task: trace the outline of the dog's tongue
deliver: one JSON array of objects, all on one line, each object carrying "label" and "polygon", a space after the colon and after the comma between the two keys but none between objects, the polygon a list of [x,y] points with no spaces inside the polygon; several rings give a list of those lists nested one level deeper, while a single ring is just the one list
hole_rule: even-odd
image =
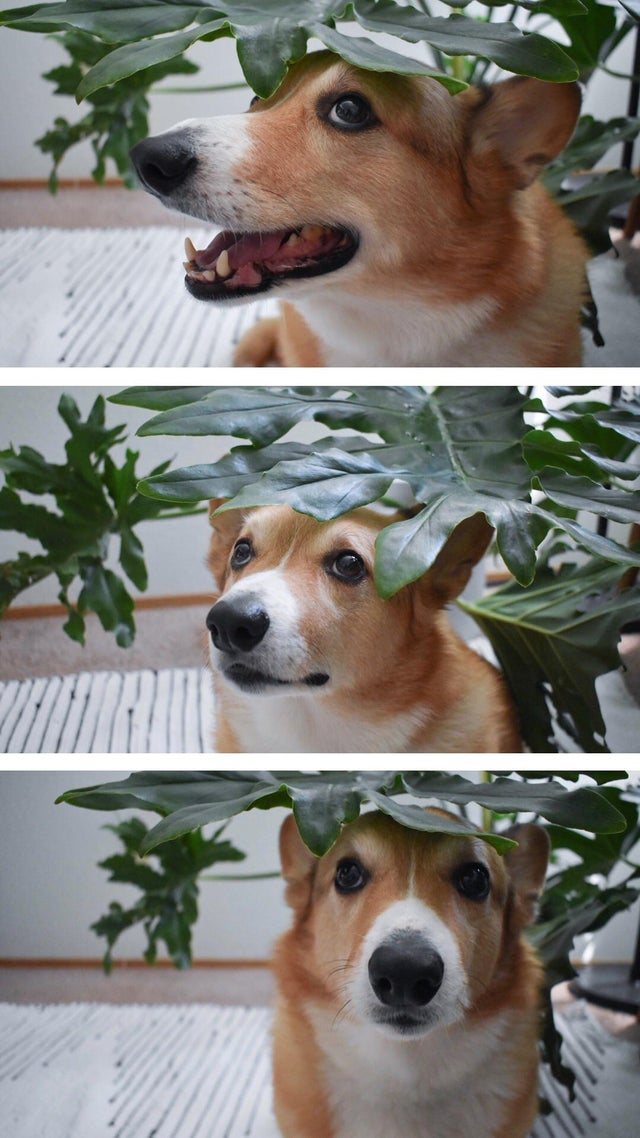
[{"label": "dog's tongue", "polygon": [[289,233],[289,229],[268,233],[245,233],[235,239],[234,234],[228,231],[218,234],[205,249],[196,253],[196,263],[199,269],[207,269],[215,267],[218,257],[226,249],[228,253],[229,268],[234,271],[247,264],[264,262],[276,252]]}]

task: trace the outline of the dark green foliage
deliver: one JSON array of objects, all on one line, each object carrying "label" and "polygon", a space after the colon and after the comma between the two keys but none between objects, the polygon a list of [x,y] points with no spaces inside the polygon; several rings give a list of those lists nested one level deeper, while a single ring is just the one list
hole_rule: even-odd
[{"label": "dark green foliage", "polygon": [[[0,451],[0,468],[5,474],[5,484],[0,491],[0,529],[18,532],[39,542],[44,553],[30,554],[21,551],[17,557],[0,564],[0,617],[20,592],[53,573],[60,584],[59,598],[69,611],[65,630],[72,639],[84,644],[85,632],[84,614],[95,611],[105,629],[114,633],[119,646],[128,647],[134,639],[133,600],[122,577],[106,566],[111,537],[119,538],[119,562],[126,577],[142,592],[148,587],[143,548],[135,528],[142,521],[176,514],[176,510],[137,493],[137,453],[127,449],[124,463],[119,467],[109,453],[125,439],[123,426],[106,427],[104,398],[98,397],[84,421],[73,399],[65,393],[58,404],[59,413],[69,431],[65,464],[52,464],[29,445]],[[46,495],[54,498],[57,511],[29,500]],[[82,585],[76,602],[69,600],[69,588],[77,579]],[[168,469],[165,462],[152,472],[159,475]],[[178,513],[194,511],[178,507]]]},{"label": "dark green foliage", "polygon": [[[131,807],[156,811],[163,819],[146,834],[140,850],[147,853],[158,845],[207,824],[223,822],[251,808],[266,809],[278,806],[292,809],[305,842],[316,856],[322,856],[334,843],[344,823],[356,819],[362,805],[374,805],[409,827],[432,832],[458,834],[464,830],[460,822],[394,801],[397,795],[409,793],[420,799],[464,806],[474,802],[496,813],[531,811],[557,825],[577,827],[590,833],[617,834],[625,829],[625,817],[600,788],[583,787],[571,792],[556,782],[525,782],[501,777],[492,782],[479,784],[444,772],[283,772],[220,771],[214,772],[138,772],[121,781],[68,791],[57,800],[91,809],[110,810]],[[480,835],[502,853],[513,843],[489,830]]]},{"label": "dark green foliage", "polygon": [[[141,491],[162,500],[186,504],[211,497],[227,499],[222,509],[284,503],[324,521],[393,493],[394,479],[408,485],[418,505],[412,516],[384,529],[376,543],[375,579],[379,593],[387,598],[426,572],[459,521],[481,512],[496,529],[496,546],[516,580],[476,605],[463,605],[492,642],[519,708],[525,741],[534,752],[565,748],[558,726],[584,751],[607,750],[594,679],[619,665],[617,643],[622,626],[638,612],[638,585],[618,590],[626,567],[640,565],[640,551],[597,533],[596,518],[626,523],[640,522],[637,482],[640,471],[634,453],[640,439],[640,400],[616,396],[611,403],[592,397],[592,389],[562,388],[563,406],[552,411],[514,387],[352,387],[313,387],[131,388],[113,398],[157,413],[139,429],[139,434],[227,434],[248,441],[215,464],[164,472],[141,483]],[[294,424],[310,419],[354,432],[349,436],[327,435],[311,445],[278,442]],[[550,557],[561,552],[568,561],[581,549],[591,560],[557,570],[546,567]]]},{"label": "dark green foliage", "polygon": [[123,931],[142,923],[147,940],[144,958],[149,963],[155,963],[159,941],[163,942],[176,967],[185,968],[191,964],[191,946],[192,930],[198,916],[199,875],[216,863],[241,861],[246,856],[227,840],[221,840],[222,826],[207,840],[198,829],[170,842],[156,846],[151,856],[140,853],[149,831],[139,818],[132,818],[122,823],[106,827],[120,839],[125,851],[111,856],[98,864],[109,873],[109,881],[135,886],[142,894],[128,909],[117,902],[112,902],[107,913],[91,926],[98,936],[106,937],[107,949],[103,961],[104,970],[110,973],[112,966],[112,950]]},{"label": "dark green foliage", "polygon": [[[177,58],[168,62],[155,65],[92,93],[87,100],[91,108],[79,121],[72,123],[62,116],[57,117],[52,127],[35,144],[53,159],[53,167],[49,179],[49,189],[54,194],[58,187],[58,168],[71,147],[87,139],[91,141],[96,161],[92,176],[100,184],[104,182],[108,158],[112,160],[125,185],[133,187],[137,184],[129,161],[129,151],[134,144],[149,134],[148,114],[149,108],[148,94],[151,87],[169,74],[192,74],[198,71],[198,66],[183,58]],[[55,84],[54,94],[73,96],[88,68],[93,68],[113,47],[79,29],[70,29],[52,36],[67,52],[71,60],[47,72],[43,77]]]}]

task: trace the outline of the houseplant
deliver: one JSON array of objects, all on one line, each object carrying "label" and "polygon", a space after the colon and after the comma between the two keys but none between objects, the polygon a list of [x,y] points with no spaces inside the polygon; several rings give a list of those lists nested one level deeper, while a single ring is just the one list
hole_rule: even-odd
[{"label": "houseplant", "polygon": [[[210,498],[227,498],[226,508],[284,502],[323,521],[394,493],[400,482],[420,506],[413,516],[382,531],[376,546],[376,587],[387,598],[428,569],[456,523],[480,511],[495,528],[497,548],[514,579],[481,601],[463,605],[492,644],[518,707],[525,742],[536,752],[566,749],[567,739],[586,752],[607,750],[595,679],[618,666],[617,642],[621,627],[638,613],[637,573],[640,551],[597,533],[597,518],[607,518],[629,528],[640,520],[634,452],[640,439],[640,400],[617,388],[610,398],[592,397],[592,388],[549,388],[560,402],[550,411],[541,399],[515,387],[322,387],[265,387],[131,388],[114,397],[114,401],[159,412],[139,429],[139,434],[231,435],[246,441],[217,463],[163,473],[141,482],[141,491],[165,502],[192,504]],[[349,428],[349,436],[328,435],[311,445],[279,441],[296,422],[313,419],[331,429]]]},{"label": "houseplant", "polygon": [[[148,573],[138,529],[141,522],[194,513],[193,505],[173,507],[151,499],[137,492],[139,453],[127,448],[124,462],[119,466],[115,453],[126,438],[122,425],[107,426],[105,400],[98,395],[85,420],[70,394],[62,394],[57,410],[69,433],[63,464],[51,463],[30,445],[0,450],[0,468],[6,481],[0,490],[0,530],[17,532],[40,543],[41,553],[22,552],[0,564],[0,618],[22,591],[52,575],[61,587],[58,597],[69,614],[63,629],[71,639],[85,644],[85,613],[95,612],[105,630],[113,633],[120,648],[131,646],[135,635],[134,602],[128,590],[127,580],[142,592],[148,587]],[[118,570],[107,563],[112,543],[118,541]],[[156,467],[151,475],[159,475],[168,468],[168,462]],[[49,508],[52,496],[56,509]]]},{"label": "houseplant", "polygon": [[[610,53],[640,21],[639,0],[481,0],[443,0],[444,15],[433,15],[429,0],[407,4],[389,0],[214,0],[189,6],[182,0],[147,0],[132,6],[125,0],[64,0],[60,3],[33,4],[0,12],[0,24],[18,30],[57,35],[71,60],[48,74],[60,94],[76,93],[77,100],[89,99],[95,105],[78,125],[60,117],[38,144],[55,159],[50,188],[56,189],[58,164],[68,148],[84,137],[92,138],[98,161],[93,176],[102,181],[107,156],[113,159],[126,182],[131,178],[126,156],[128,148],[147,133],[148,91],[164,74],[193,69],[183,56],[194,43],[232,35],[248,86],[260,97],[270,96],[283,79],[289,66],[305,54],[310,37],[348,61],[368,69],[432,76],[454,93],[470,82],[484,81],[495,68],[557,82],[588,79],[596,68],[606,68]],[[619,116],[606,124],[583,118],[574,143],[548,177],[548,185],[596,247],[606,247],[606,215],[610,207],[637,194],[637,182],[628,172],[619,170],[567,191],[560,186],[569,171],[590,169],[615,142],[635,137],[640,124],[636,117]],[[381,33],[414,44],[413,59],[369,37]],[[346,24],[357,30],[357,36],[343,34]]]}]

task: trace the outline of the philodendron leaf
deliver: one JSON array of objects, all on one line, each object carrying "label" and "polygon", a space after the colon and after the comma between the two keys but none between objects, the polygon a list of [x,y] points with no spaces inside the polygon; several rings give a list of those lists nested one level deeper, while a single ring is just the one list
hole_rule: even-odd
[{"label": "philodendron leaf", "polygon": [[124,44],[105,56],[85,74],[76,91],[76,99],[79,103],[88,96],[101,89],[147,68],[161,64],[180,56],[193,44],[207,36],[211,38],[215,35],[223,34],[226,24],[225,19],[216,19],[200,25],[193,29],[139,42]]},{"label": "philodendron leaf", "polygon": [[411,5],[402,7],[391,0],[354,0],[354,12],[357,20],[367,30],[392,34],[413,43],[427,42],[448,55],[470,55],[488,59],[509,71],[550,81],[567,82],[577,79],[579,72],[569,55],[556,43],[540,35],[523,32],[511,22],[484,22],[455,13],[446,18],[428,16]]},{"label": "philodendron leaf", "polygon": [[[522,413],[529,405],[516,387],[446,387],[427,392],[418,387],[360,387],[352,389],[326,386],[312,387],[192,389],[128,389],[118,399],[162,411],[139,429],[141,434],[225,434],[248,439],[253,446],[236,448],[217,464],[179,470],[143,482],[142,492],[173,501],[194,501],[211,496],[229,497],[225,509],[284,502],[323,521],[384,497],[396,479],[406,483],[423,510],[381,532],[376,545],[375,585],[385,598],[425,573],[458,522],[481,512],[495,529],[498,550],[518,581],[526,585],[534,574],[537,546],[551,527],[561,528],[593,555],[630,565],[639,564],[640,556],[565,516],[530,500],[531,473],[545,462],[598,476],[601,467],[580,450],[581,440],[566,442],[547,431],[526,432]],[[623,411],[598,404],[583,418],[592,423],[587,439],[618,439],[637,430],[637,408],[628,404]],[[359,438],[322,439],[312,446],[274,442],[296,424],[309,419],[360,432]],[[543,470],[540,475],[550,483],[547,504],[576,488],[567,475]],[[597,513],[604,495],[597,483],[590,498],[588,485],[580,484],[580,506]],[[631,494],[625,490],[616,497],[619,510],[634,511]],[[574,421],[582,422],[577,411],[558,414],[558,424],[566,420],[570,433]],[[384,440],[366,442],[372,432]],[[523,456],[522,436],[529,440]]]},{"label": "philodendron leaf", "polygon": [[593,560],[581,566],[564,565],[557,574],[545,568],[526,590],[512,582],[479,601],[461,603],[461,607],[473,617],[491,642],[517,705],[524,739],[534,754],[560,749],[555,726],[560,725],[578,747],[587,753],[606,752],[605,726],[595,688],[597,677],[621,666],[617,646],[621,627],[638,613],[640,602],[640,588],[635,585],[618,592],[621,573],[619,566]]},{"label": "philodendron leaf", "polygon": [[499,776],[489,783],[476,784],[457,775],[435,775],[417,772],[404,775],[403,782],[410,793],[430,798],[435,796],[443,800],[462,805],[473,802],[499,813],[509,813],[515,811],[530,811],[560,826],[576,827],[596,833],[617,833],[625,830],[625,818],[606,795],[597,790],[585,787],[569,792],[561,784],[550,782],[524,782]]},{"label": "philodendron leaf", "polygon": [[[293,809],[305,841],[318,857],[332,847],[343,825],[357,818],[361,805],[372,805],[412,829],[460,836],[470,833],[469,823],[396,801],[394,795],[406,793],[415,778],[415,793],[439,803],[449,803],[456,792],[464,803],[485,801],[488,806],[501,810],[507,801],[509,808],[535,809],[536,802],[558,820],[576,816],[578,799],[582,799],[585,823],[612,832],[625,823],[608,800],[595,801],[580,791],[573,792],[563,814],[561,801],[569,793],[560,787],[555,794],[546,786],[530,793],[521,781],[504,779],[494,802],[486,784],[475,784],[463,779],[452,782],[450,776],[437,772],[421,775],[383,771],[327,772],[246,771],[238,772],[140,772],[120,781],[66,792],[57,800],[106,811],[132,806],[161,813],[164,819],[144,836],[142,853],[211,822],[220,822],[252,808],[263,809],[282,807]],[[500,834],[480,833],[481,837],[502,853],[514,843]]]}]

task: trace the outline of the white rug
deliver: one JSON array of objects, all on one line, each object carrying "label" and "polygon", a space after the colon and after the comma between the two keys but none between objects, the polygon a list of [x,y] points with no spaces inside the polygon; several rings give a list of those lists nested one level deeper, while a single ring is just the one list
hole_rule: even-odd
[{"label": "white rug", "polygon": [[0,753],[208,753],[213,747],[214,714],[211,676],[207,669],[195,667],[124,672],[86,672],[64,676],[0,682]]},{"label": "white rug", "polygon": [[[231,309],[194,301],[184,289],[183,250],[185,227],[156,226],[118,229],[72,229],[24,228],[0,231],[0,366],[97,367],[193,367],[230,366],[234,344],[258,317],[278,310],[275,300]],[[190,234],[197,246],[204,247],[212,237],[209,231],[194,229]]]},{"label": "white rug", "polygon": [[[1,1133],[9,1138],[163,1138],[279,1138],[272,1112],[269,1039],[271,1012],[267,1009],[199,1005],[175,1006],[72,1004],[41,1006],[0,1004],[0,1069]],[[531,1138],[635,1138],[640,1104],[640,1064],[637,1045],[612,1040],[578,1004],[570,1021],[562,1020],[571,1063],[578,1069],[577,1098],[571,1105],[543,1073],[542,1090],[554,1105],[554,1113],[537,1121]]]},{"label": "white rug", "polygon": [[[195,367],[230,366],[235,342],[257,318],[277,312],[275,298],[233,309],[194,301],[183,286],[183,245],[188,225],[93,229],[20,228],[0,230],[0,367]],[[600,311],[605,347],[598,350],[585,333],[585,365],[595,367],[637,366],[640,359],[640,298],[632,293],[625,278],[623,261],[607,254],[590,261],[589,270],[592,290]],[[189,232],[197,247],[204,247],[211,240],[211,230],[195,228]]]}]

